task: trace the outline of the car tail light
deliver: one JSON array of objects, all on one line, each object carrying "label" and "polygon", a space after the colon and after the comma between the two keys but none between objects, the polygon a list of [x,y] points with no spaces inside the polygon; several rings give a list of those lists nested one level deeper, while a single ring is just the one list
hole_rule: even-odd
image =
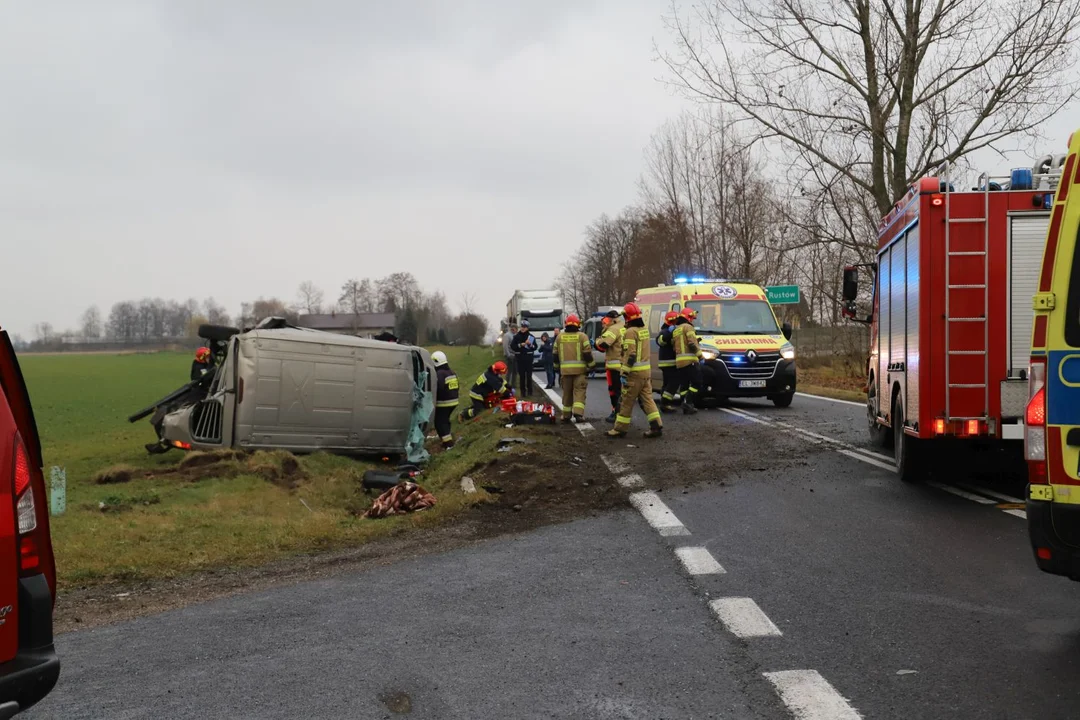
[{"label": "car tail light", "polygon": [[1029,380],[1029,399],[1025,412],[1025,457],[1029,464],[1029,483],[1046,483],[1046,390],[1045,385],[1046,367],[1045,358],[1033,358],[1030,363]]},{"label": "car tail light", "polygon": [[27,451],[20,435],[15,434],[15,456],[13,472],[13,485],[21,570],[23,574],[35,574],[40,571],[41,560],[34,533],[38,526],[37,515],[31,468]]}]

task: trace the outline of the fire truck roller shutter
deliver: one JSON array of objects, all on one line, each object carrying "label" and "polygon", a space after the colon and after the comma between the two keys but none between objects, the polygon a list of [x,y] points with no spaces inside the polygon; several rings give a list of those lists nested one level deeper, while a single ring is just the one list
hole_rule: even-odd
[{"label": "fire truck roller shutter", "polygon": [[887,250],[880,255],[878,276],[879,280],[878,295],[879,299],[878,358],[878,365],[876,375],[878,389],[877,393],[879,412],[882,416],[889,418],[891,426],[891,412],[892,392],[888,377],[888,367],[890,363],[890,344],[891,299],[890,284],[891,278],[890,265],[891,250]]},{"label": "fire truck roller shutter", "polygon": [[1030,347],[1033,317],[1034,313],[1032,299],[1036,293],[1042,258],[1042,252],[1046,239],[1050,217],[1050,213],[1023,213],[1010,216],[1009,225],[1009,364],[1010,376],[1018,376],[1018,371],[1027,369],[1030,356]]},{"label": "fire truck roller shutter", "polygon": [[[907,295],[906,272],[906,237],[901,237],[889,247],[890,261],[890,309],[889,362],[895,368],[906,362],[906,323]],[[899,392],[904,401],[905,411],[909,408],[906,390],[905,374],[904,370],[895,370],[889,374],[891,385],[888,394],[883,396],[892,400],[893,387],[899,386]],[[916,417],[909,411],[905,413],[909,421]]]},{"label": "fire truck roller shutter", "polygon": [[919,226],[915,225],[909,229],[906,235],[906,322],[907,331],[906,340],[905,380],[906,398],[905,409],[908,416],[913,421],[918,421],[920,408],[919,402],[918,381],[920,366],[920,354],[919,350],[920,334],[919,298],[920,276],[919,262],[920,250]]}]

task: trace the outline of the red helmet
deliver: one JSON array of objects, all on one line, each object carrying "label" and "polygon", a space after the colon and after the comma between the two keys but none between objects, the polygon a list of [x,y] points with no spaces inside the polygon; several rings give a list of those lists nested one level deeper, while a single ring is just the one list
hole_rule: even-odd
[{"label": "red helmet", "polygon": [[211,352],[209,348],[205,347],[201,347],[196,350],[195,355],[196,361],[201,362],[205,362],[209,360],[211,356]]},{"label": "red helmet", "polygon": [[665,313],[664,318],[665,323],[671,324],[675,322],[679,316],[679,313],[673,310],[671,310]]},{"label": "red helmet", "polygon": [[505,375],[508,371],[506,363],[502,361],[496,361],[491,367],[494,372],[499,375]]},{"label": "red helmet", "polygon": [[686,307],[680,313],[682,317],[689,321],[692,321],[696,319],[697,315],[696,311],[692,308]]},{"label": "red helmet", "polygon": [[579,317],[575,314],[571,313],[566,317],[565,324],[567,326],[576,326],[580,327],[581,322]]},{"label": "red helmet", "polygon": [[641,317],[642,313],[638,305],[632,302],[625,305],[623,309],[623,312],[627,320],[632,320]]}]

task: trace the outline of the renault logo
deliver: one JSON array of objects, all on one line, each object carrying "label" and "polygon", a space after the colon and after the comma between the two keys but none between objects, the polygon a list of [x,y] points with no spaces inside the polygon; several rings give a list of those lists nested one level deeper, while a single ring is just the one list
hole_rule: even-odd
[{"label": "renault logo", "polygon": [[756,351],[752,349],[749,349],[746,354],[747,360],[749,363],[753,363],[756,361],[757,355]]}]

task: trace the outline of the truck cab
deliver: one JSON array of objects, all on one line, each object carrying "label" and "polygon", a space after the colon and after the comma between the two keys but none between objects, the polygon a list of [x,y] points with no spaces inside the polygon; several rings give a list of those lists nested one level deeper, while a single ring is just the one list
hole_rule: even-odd
[{"label": "truck cab", "polygon": [[1028,470],[1026,508],[1029,536],[1037,566],[1044,571],[1080,581],[1080,255],[1077,238],[1080,231],[1080,189],[1073,191],[1080,181],[1080,131],[1072,133],[1062,176],[1053,199],[1052,214],[1039,267],[1038,284],[1033,299],[1034,320],[1031,334],[1024,446]]}]

